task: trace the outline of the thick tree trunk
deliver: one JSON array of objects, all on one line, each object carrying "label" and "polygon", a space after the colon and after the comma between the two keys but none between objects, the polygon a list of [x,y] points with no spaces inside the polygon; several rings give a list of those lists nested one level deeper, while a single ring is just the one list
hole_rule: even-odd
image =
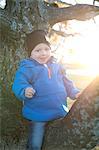
[{"label": "thick tree trunk", "polygon": [[82,150],[82,149],[86,150],[90,150],[98,144],[99,140],[99,75],[82,93],[81,95],[76,102],[75,102],[67,116],[64,119],[55,121],[49,124],[47,127],[45,138],[44,147],[43,145],[43,150]]}]

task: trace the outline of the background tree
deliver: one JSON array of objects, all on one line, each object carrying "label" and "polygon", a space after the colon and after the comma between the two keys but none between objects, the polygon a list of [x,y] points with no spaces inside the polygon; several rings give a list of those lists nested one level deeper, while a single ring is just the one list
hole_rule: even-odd
[{"label": "background tree", "polygon": [[[55,23],[76,19],[77,20],[84,20],[92,18],[97,15],[99,15],[99,7],[85,4],[78,4],[74,5],[62,3],[61,2],[55,3],[51,3],[51,4],[45,1],[41,0],[12,0],[8,1],[8,0],[5,2],[7,3],[4,9],[0,8],[0,35],[1,33],[0,40],[0,66],[0,73],[1,71],[0,78],[0,90],[1,112],[1,116],[2,120],[1,124],[2,128],[1,132],[2,142],[3,148],[8,145],[9,147],[13,149],[12,145],[8,143],[15,143],[20,142],[20,140],[23,136],[25,133],[26,128],[22,125],[28,123],[22,119],[19,112],[21,105],[16,99],[13,94],[11,90],[11,88],[15,71],[17,67],[18,63],[21,58],[26,58],[27,54],[24,49],[24,39],[27,33],[28,33],[36,29],[43,29],[47,31],[48,31],[49,35],[51,34],[52,28]],[[74,105],[75,109],[77,108],[76,104]],[[60,130],[66,130],[62,128],[61,128]],[[74,132],[74,129],[73,131],[70,132]],[[88,109],[87,107],[86,110]],[[71,115],[72,117],[72,112]]]}]

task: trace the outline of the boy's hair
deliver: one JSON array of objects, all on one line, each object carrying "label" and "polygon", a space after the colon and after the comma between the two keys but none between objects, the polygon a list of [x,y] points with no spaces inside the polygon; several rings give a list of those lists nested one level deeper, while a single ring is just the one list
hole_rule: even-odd
[{"label": "boy's hair", "polygon": [[25,43],[25,47],[27,51],[29,56],[30,56],[32,50],[33,50],[35,46],[41,43],[45,43],[46,44],[50,47],[50,43],[48,42],[46,38],[47,34],[44,30],[34,30],[34,31],[26,35]]}]

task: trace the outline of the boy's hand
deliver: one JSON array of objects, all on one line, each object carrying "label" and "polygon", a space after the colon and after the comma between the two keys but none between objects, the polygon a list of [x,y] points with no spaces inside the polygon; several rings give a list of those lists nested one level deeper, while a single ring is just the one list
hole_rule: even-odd
[{"label": "boy's hand", "polygon": [[30,98],[32,98],[35,93],[35,90],[32,88],[29,87],[25,89],[25,97]]},{"label": "boy's hand", "polygon": [[80,92],[76,94],[75,96],[76,100],[81,94],[81,92]]}]

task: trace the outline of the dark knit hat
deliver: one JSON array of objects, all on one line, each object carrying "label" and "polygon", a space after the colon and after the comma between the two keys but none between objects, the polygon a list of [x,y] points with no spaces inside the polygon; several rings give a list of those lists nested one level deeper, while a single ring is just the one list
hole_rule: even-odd
[{"label": "dark knit hat", "polygon": [[32,50],[33,50],[35,46],[41,43],[44,43],[48,45],[49,47],[50,45],[51,44],[47,41],[46,37],[47,33],[43,30],[35,30],[31,33],[27,34],[25,42],[26,50],[28,51],[28,55],[30,55]]}]

